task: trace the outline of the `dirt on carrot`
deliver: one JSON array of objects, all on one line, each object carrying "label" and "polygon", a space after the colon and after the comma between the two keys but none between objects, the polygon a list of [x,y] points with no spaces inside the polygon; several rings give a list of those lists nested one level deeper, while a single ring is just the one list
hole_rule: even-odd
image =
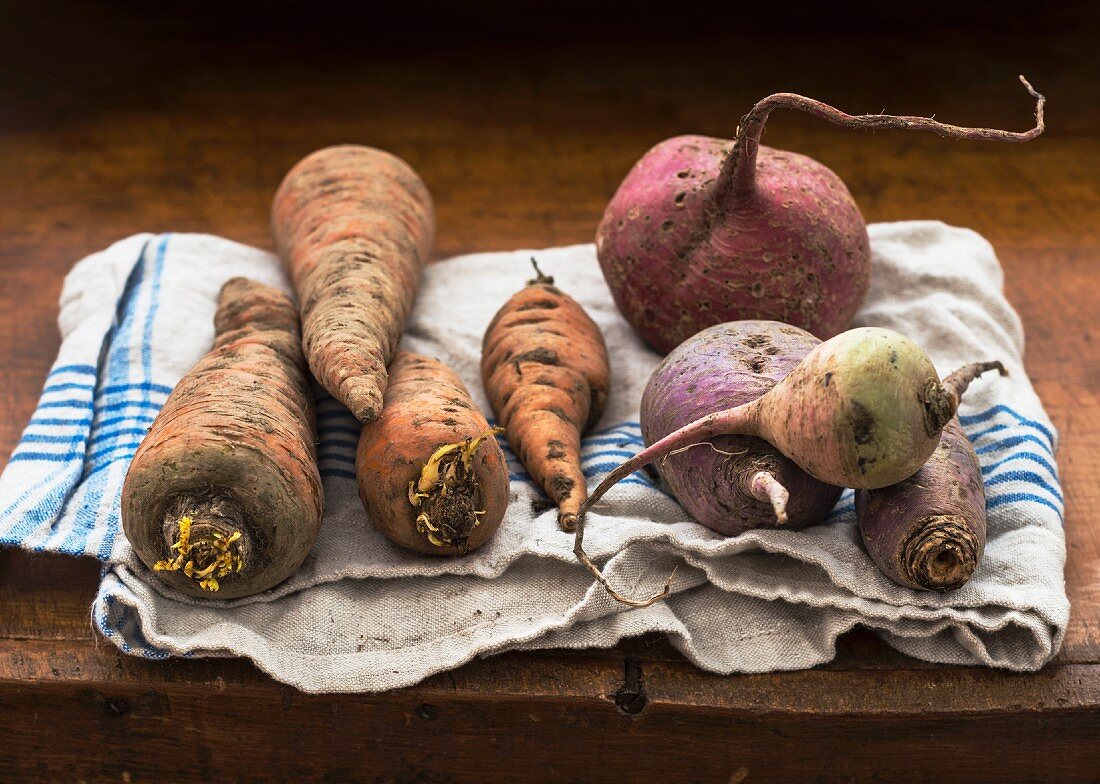
[{"label": "dirt on carrot", "polygon": [[600,329],[577,302],[554,285],[553,278],[542,274],[535,265],[536,276],[498,311],[484,335],[481,367],[482,379],[496,417],[505,428],[509,443],[533,478],[558,506],[560,523],[566,531],[575,528],[577,513],[587,494],[580,453],[581,435],[595,424],[603,413],[609,390],[610,372],[607,351]]},{"label": "dirt on carrot", "polygon": [[439,361],[402,350],[393,361],[381,416],[363,428],[357,454],[357,474],[360,496],[375,527],[398,545],[429,555],[462,555],[479,547],[491,538],[503,519],[509,498],[509,477],[504,455],[495,438],[499,430],[490,426],[455,373]]},{"label": "dirt on carrot", "polygon": [[323,493],[315,452],[316,433],[313,397],[301,351],[297,311],[289,297],[275,289],[240,277],[223,286],[215,319],[216,338],[211,351],[176,385],[139,448],[128,471],[122,494],[122,519],[125,533],[140,559],[166,583],[189,595],[228,599],[254,594],[279,584],[298,568],[315,543],[323,510]]}]

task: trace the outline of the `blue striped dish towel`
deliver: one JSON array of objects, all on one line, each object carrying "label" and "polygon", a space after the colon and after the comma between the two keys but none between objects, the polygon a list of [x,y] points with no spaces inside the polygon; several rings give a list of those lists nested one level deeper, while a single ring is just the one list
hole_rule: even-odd
[{"label": "blue striped dish towel", "polygon": [[[892,647],[930,661],[1035,670],[1057,653],[1069,618],[1064,583],[1063,503],[1055,459],[1057,437],[1023,370],[1020,321],[1002,295],[1002,272],[989,244],[972,232],[935,222],[873,224],[874,281],[857,323],[895,328],[924,346],[942,373],[974,359],[1000,358],[1011,371],[1008,379],[984,378],[972,386],[959,413],[982,461],[988,496],[989,539],[983,563],[967,587],[947,595],[910,591],[882,578],[861,548],[849,491],[825,523],[803,531],[753,531],[728,539],[698,525],[643,471],[614,488],[591,515],[585,544],[615,585],[637,595],[656,589],[675,565],[672,597],[649,608],[628,610],[598,589],[572,556],[572,537],[558,530],[554,514],[510,450],[511,500],[505,522],[489,545],[462,559],[427,558],[399,550],[373,530],[357,498],[353,463],[360,425],[335,400],[318,393],[319,453],[326,491],[326,515],[318,543],[298,574],[265,595],[227,602],[191,600],[164,587],[135,559],[120,529],[119,496],[129,460],[173,386],[210,346],[215,297],[223,281],[238,274],[287,288],[277,259],[263,251],[205,235],[138,235],[79,262],[65,281],[59,320],[63,341],[36,411],[0,479],[0,542],[33,550],[92,556],[105,563],[92,614],[96,628],[124,651],[141,656],[246,656],[275,678],[307,691],[374,691],[404,686],[478,656],[509,649],[608,646],[626,636],[663,631],[693,663],[719,673],[806,668],[833,658],[836,637],[858,624],[875,629]],[[428,268],[403,343],[454,367],[487,412],[478,370],[481,337],[491,315],[527,278],[531,255],[589,310],[605,334],[612,360],[613,387],[605,419],[583,441],[584,469],[591,485],[642,447],[637,405],[658,357],[643,346],[616,312],[589,244],[558,249],[468,255]]]}]

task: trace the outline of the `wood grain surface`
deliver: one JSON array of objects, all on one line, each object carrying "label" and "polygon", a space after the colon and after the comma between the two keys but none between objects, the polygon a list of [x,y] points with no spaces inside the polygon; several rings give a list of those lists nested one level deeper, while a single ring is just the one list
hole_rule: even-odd
[{"label": "wood grain surface", "polygon": [[869,2],[801,15],[776,8],[678,9],[676,19],[648,16],[627,3],[518,5],[492,0],[476,12],[424,0],[379,17],[351,3],[186,3],[153,12],[141,4],[72,1],[5,6],[0,43],[0,464],[17,442],[57,348],[57,300],[63,276],[76,260],[134,231],[202,231],[270,248],[267,219],[272,192],[289,166],[315,147],[351,140],[390,149],[412,163],[431,188],[439,211],[436,255],[589,242],[607,199],[635,160],[654,142],[685,131],[729,137],[752,102],[775,90],[800,91],[852,111],[926,114],[948,122],[1027,129],[1033,106],[1014,78],[1022,72],[1048,97],[1048,133],[1024,146],[948,142],[926,134],[847,132],[795,114],[778,112],[768,125],[767,144],[812,155],[843,176],[869,221],[933,218],[973,228],[991,240],[1006,270],[1006,289],[1027,330],[1027,368],[1062,438],[1058,458],[1066,498],[1067,580],[1073,618],[1055,663],[1034,675],[928,665],[893,652],[865,630],[843,637],[835,662],[808,672],[720,678],[694,669],[662,639],[643,637],[607,651],[512,654],[479,661],[408,690],[382,695],[306,697],[274,682],[245,662],[232,660],[150,662],[127,658],[94,634],[87,616],[99,573],[96,563],[3,550],[0,560],[0,781],[601,781],[1093,781],[1100,775],[1100,364],[1096,345],[1100,292],[1100,115],[1096,7],[1075,2],[1041,14],[1001,3],[945,4],[888,12]]}]

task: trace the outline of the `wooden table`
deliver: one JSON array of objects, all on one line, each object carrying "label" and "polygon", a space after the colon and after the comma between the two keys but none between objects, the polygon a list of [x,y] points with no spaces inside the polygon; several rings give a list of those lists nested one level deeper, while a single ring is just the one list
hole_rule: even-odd
[{"label": "wooden table", "polygon": [[915,23],[859,2],[853,14],[734,8],[722,12],[676,9],[684,18],[649,17],[622,2],[594,19],[585,3],[525,7],[491,1],[479,16],[419,3],[388,18],[355,15],[352,7],[247,3],[231,12],[208,0],[148,19],[126,4],[73,2],[7,10],[0,43],[0,456],[14,448],[57,347],[56,304],[63,275],[78,258],[136,231],[204,231],[269,248],[267,213],[273,190],[285,170],[305,152],[332,142],[360,141],[395,151],[420,170],[438,201],[438,254],[588,242],[606,201],[633,161],[655,141],[684,131],[729,136],[753,100],[780,89],[804,92],[852,110],[930,114],[957,123],[1029,128],[1032,104],[1014,79],[1022,71],[1049,97],[1048,134],[1026,146],[947,142],[926,134],[848,132],[788,112],[774,116],[766,142],[813,155],[843,176],[870,221],[931,217],[974,228],[992,241],[1005,267],[1008,295],[1027,325],[1027,367],[1063,439],[1059,459],[1067,504],[1067,586],[1074,611],[1064,647],[1050,667],[1031,675],[928,665],[893,652],[864,630],[843,637],[834,663],[805,672],[723,678],[697,671],[661,639],[636,639],[609,651],[502,655],[389,695],[309,697],[279,685],[242,660],[146,662],[126,657],[93,633],[87,616],[99,573],[95,562],[0,552],[0,781],[496,781],[535,779],[571,781],[1085,781],[1100,778],[1100,365],[1095,342],[1100,282],[1100,109],[1097,105],[1095,10],[1064,5],[1054,17],[920,6]]}]

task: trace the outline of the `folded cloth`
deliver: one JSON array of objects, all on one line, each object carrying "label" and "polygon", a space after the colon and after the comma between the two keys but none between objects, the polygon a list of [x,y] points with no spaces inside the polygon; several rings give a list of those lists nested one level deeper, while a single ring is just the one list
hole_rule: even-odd
[{"label": "folded cloth", "polygon": [[[1010,376],[984,377],[966,393],[960,418],[981,459],[987,490],[989,537],[984,559],[969,584],[948,595],[913,591],[883,578],[861,547],[849,490],[825,523],[802,531],[760,530],[727,539],[697,524],[643,471],[616,486],[590,515],[585,543],[612,583],[632,596],[654,592],[676,566],[672,597],[648,608],[630,609],[612,600],[575,560],[572,536],[559,530],[554,512],[510,451],[511,501],[505,521],[490,544],[462,559],[427,558],[397,549],[372,528],[358,500],[353,470],[359,424],[336,401],[319,394],[320,461],[328,505],[320,538],[299,573],[263,595],[228,602],[191,600],[164,586],[136,559],[120,530],[119,495],[129,460],[172,387],[211,344],[216,293],[225,280],[239,274],[287,288],[277,259],[265,252],[202,234],[134,236],[78,263],[65,282],[59,315],[63,342],[35,413],[0,480],[0,542],[33,550],[95,556],[106,564],[92,611],[94,625],[125,652],[152,658],[180,655],[248,657],[275,678],[307,691],[375,691],[408,685],[481,655],[517,648],[610,646],[623,637],[661,631],[696,665],[721,674],[806,668],[833,658],[837,636],[859,624],[877,630],[888,645],[927,661],[1035,670],[1057,653],[1069,618],[1064,585],[1063,502],[1054,458],[1057,436],[1024,372],[1022,325],[1002,294],[1002,273],[990,244],[973,232],[930,221],[872,225],[873,282],[857,324],[896,328],[924,346],[942,375],[969,360],[1002,359]],[[456,370],[487,412],[478,366],[482,334],[496,309],[530,277],[529,256],[587,308],[606,336],[612,364],[613,387],[604,420],[583,441],[584,470],[592,486],[616,464],[640,450],[639,400],[659,357],[644,346],[616,311],[589,244],[548,250],[467,255],[427,269],[403,346],[439,358]]]}]

